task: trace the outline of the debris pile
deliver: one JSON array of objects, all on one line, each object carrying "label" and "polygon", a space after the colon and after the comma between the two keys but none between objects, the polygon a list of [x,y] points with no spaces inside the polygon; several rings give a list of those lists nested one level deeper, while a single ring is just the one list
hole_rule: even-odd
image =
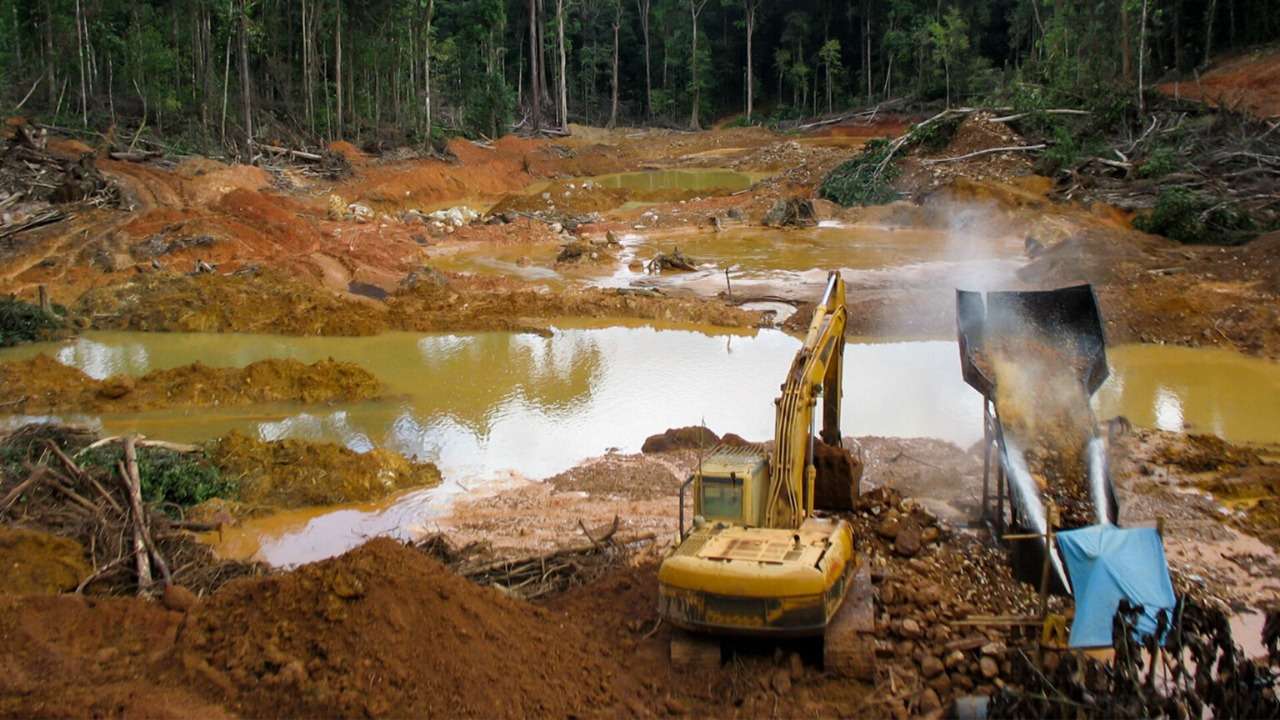
[{"label": "debris pile", "polygon": [[361,401],[375,397],[381,392],[381,385],[372,374],[355,364],[326,360],[309,365],[293,359],[269,359],[252,363],[242,368],[212,368],[200,363],[153,371],[137,378],[123,375],[98,380],[41,353],[27,360],[0,363],[0,405],[9,411],[30,414],[61,412],[124,412],[166,407],[235,405],[280,401],[300,401],[305,403]]},{"label": "debris pile", "polygon": [[1220,611],[1204,608],[1184,598],[1171,614],[1161,611],[1156,634],[1135,640],[1136,621],[1140,611],[1123,600],[1113,622],[1113,656],[1105,662],[1084,653],[1050,654],[1040,668],[1024,653],[1018,654],[1012,667],[1017,683],[1008,685],[990,701],[989,716],[993,718],[1094,717],[1137,719],[1201,717],[1280,718],[1280,700],[1276,695],[1277,672],[1266,664],[1246,658],[1233,639],[1227,616]]},{"label": "debris pile", "polygon": [[[6,529],[5,547],[45,547],[47,562],[38,562],[40,556],[24,555],[25,568],[18,574],[45,585],[47,590],[113,595],[158,592],[159,584],[181,586],[195,592],[210,592],[231,578],[263,572],[259,565],[219,560],[187,530],[209,530],[206,526],[195,527],[160,512],[156,503],[145,500],[137,465],[167,461],[169,468],[188,473],[195,473],[199,458],[174,462],[181,453],[161,447],[139,446],[136,457],[131,447],[114,456],[129,463],[97,462],[104,457],[101,450],[88,450],[96,435],[82,429],[50,425],[27,425],[0,439],[0,522],[41,535],[14,536],[14,531]],[[155,492],[159,479],[148,472],[148,491]],[[79,563],[71,559],[79,552]]]},{"label": "debris pile", "polygon": [[23,231],[58,221],[68,216],[65,211],[53,206],[80,203],[96,206],[120,207],[123,201],[120,190],[97,170],[93,153],[86,153],[73,161],[59,159],[47,150],[47,132],[23,122],[12,126],[13,133],[0,150],[0,240]]},{"label": "debris pile", "polygon": [[812,201],[806,198],[788,198],[776,200],[763,219],[763,225],[771,227],[805,227],[817,225],[816,212]]}]

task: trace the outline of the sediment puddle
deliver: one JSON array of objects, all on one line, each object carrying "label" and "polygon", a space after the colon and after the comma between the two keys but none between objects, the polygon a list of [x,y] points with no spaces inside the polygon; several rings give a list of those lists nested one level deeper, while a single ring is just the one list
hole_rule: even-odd
[{"label": "sediment puddle", "polygon": [[[714,333],[691,327],[589,327],[566,321],[550,337],[507,333],[429,334],[396,333],[364,338],[305,338],[273,336],[95,332],[68,342],[20,347],[0,352],[0,362],[47,352],[99,379],[117,373],[135,374],[197,361],[210,365],[242,365],[267,357],[291,357],[310,363],[327,357],[359,363],[385,384],[391,399],[304,409],[288,405],[188,409],[122,415],[60,416],[60,420],[88,422],[107,433],[135,432],[169,440],[194,441],[217,437],[233,429],[266,439],[298,437],[336,441],[358,450],[381,446],[437,463],[447,481],[440,487],[404,495],[382,504],[300,511],[252,522],[228,533],[223,548],[235,555],[252,554],[281,565],[332,556],[378,533],[409,535],[428,528],[457,495],[486,492],[554,474],[611,449],[634,453],[647,435],[667,427],[699,424],[763,440],[773,433],[773,398],[800,341],[777,330],[746,334]],[[1280,441],[1280,364],[1219,351],[1155,346],[1130,346],[1111,349],[1112,377],[1095,398],[1100,418],[1123,414],[1136,424],[1217,433],[1232,441]],[[981,400],[961,379],[956,344],[950,341],[850,342],[845,352],[844,434],[941,438],[966,448],[981,438]],[[13,426],[33,418],[8,415],[0,423]]]}]

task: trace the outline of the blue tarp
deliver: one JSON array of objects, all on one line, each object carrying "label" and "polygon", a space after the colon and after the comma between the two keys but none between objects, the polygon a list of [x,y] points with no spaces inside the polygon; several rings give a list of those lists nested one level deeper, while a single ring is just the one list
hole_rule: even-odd
[{"label": "blue tarp", "polygon": [[1154,528],[1122,529],[1112,525],[1096,525],[1056,534],[1061,552],[1067,565],[1075,599],[1075,616],[1070,635],[1070,647],[1090,647],[1111,646],[1113,619],[1121,598],[1127,598],[1130,604],[1144,606],[1144,613],[1138,620],[1137,631],[1144,636],[1156,632],[1156,615],[1160,609],[1172,610],[1176,602],[1161,538]]}]

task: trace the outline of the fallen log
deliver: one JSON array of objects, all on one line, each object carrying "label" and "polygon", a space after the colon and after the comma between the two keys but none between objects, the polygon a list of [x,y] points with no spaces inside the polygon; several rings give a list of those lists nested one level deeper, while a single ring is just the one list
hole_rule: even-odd
[{"label": "fallen log", "polygon": [[314,162],[322,161],[324,157],[320,154],[286,148],[277,146],[265,145],[260,144],[258,147],[269,152],[279,155],[287,155],[296,159]]}]

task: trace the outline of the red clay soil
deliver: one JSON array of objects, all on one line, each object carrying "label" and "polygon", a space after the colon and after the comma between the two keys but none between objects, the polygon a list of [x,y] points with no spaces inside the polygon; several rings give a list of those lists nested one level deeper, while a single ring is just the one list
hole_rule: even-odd
[{"label": "red clay soil", "polygon": [[1244,111],[1263,118],[1280,117],[1280,47],[1248,53],[1219,61],[1198,79],[1166,83],[1159,86],[1159,90],[1168,95],[1203,101],[1211,106]]},{"label": "red clay soil", "polygon": [[168,653],[184,615],[166,610],[161,604],[130,598],[94,598],[66,595],[56,596],[0,597],[0,718],[67,717],[226,718],[232,715],[196,695],[185,683],[160,680],[169,665]]},{"label": "red clay soil", "polygon": [[238,713],[253,717],[387,716],[414,717],[557,717],[604,714],[618,702],[612,686],[618,669],[606,651],[573,624],[548,611],[471,584],[420,551],[380,538],[338,558],[277,576],[229,584],[192,612],[175,652],[177,663],[198,688]]}]

